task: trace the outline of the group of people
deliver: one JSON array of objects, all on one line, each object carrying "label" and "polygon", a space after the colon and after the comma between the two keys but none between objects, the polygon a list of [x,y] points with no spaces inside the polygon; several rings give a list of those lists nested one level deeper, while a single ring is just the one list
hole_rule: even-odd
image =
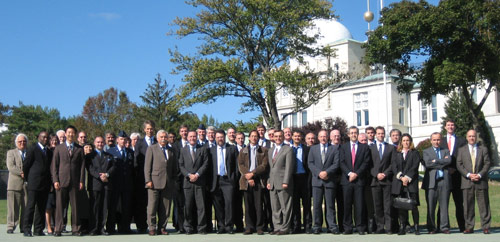
[{"label": "group of people", "polygon": [[[268,129],[261,124],[248,133],[248,144],[244,133],[231,128],[226,131],[201,125],[194,131],[183,125],[179,128],[179,137],[164,130],[156,131],[155,122],[145,121],[143,125],[144,137],[135,132],[129,136],[123,131],[95,137],[92,144],[87,142],[86,133],[70,126],[51,137],[45,130],[39,133],[36,142],[27,148],[28,136],[19,133],[15,140],[16,148],[8,151],[6,160],[9,171],[7,233],[13,233],[18,225],[24,236],[45,235],[44,231],[59,237],[65,230],[69,203],[71,207],[71,231],[74,236],[142,233],[152,235],[168,235],[167,224],[172,210],[172,223],[178,233],[193,234],[221,233],[268,234],[282,235],[294,233],[320,234],[325,232],[335,234],[396,233],[402,235],[409,232],[419,234],[419,165],[426,167],[422,186],[427,204],[427,227],[429,234],[450,232],[448,213],[448,201],[452,193],[456,208],[456,218],[461,232],[474,233],[474,203],[478,202],[483,233],[488,234],[491,218],[489,203],[487,174],[490,164],[487,149],[477,143],[477,133],[469,129],[466,139],[454,135],[455,123],[448,119],[445,128],[448,134],[433,133],[430,137],[432,146],[424,150],[422,158],[414,146],[412,137],[395,129],[390,132],[390,143],[386,142],[384,127],[368,127],[362,135],[354,125],[348,128],[349,141],[344,143],[339,130],[321,130],[317,133],[306,133],[288,128],[282,130]],[[407,209],[394,209],[393,201],[395,197],[412,199],[416,203],[411,210],[414,225],[410,226]],[[130,230],[132,221],[136,224],[137,231]],[[212,207],[215,207],[215,225],[213,221]]]}]

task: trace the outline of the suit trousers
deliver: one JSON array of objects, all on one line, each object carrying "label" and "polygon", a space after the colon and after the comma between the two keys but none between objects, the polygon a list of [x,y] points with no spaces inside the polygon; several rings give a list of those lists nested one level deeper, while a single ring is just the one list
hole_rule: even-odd
[{"label": "suit trousers", "polygon": [[11,229],[15,230],[18,225],[22,232],[24,228],[24,224],[23,217],[24,219],[25,206],[27,202],[26,190],[26,186],[24,185],[24,189],[20,191],[8,190],[7,193],[7,230]]},{"label": "suit trousers", "polygon": [[[147,215],[147,220],[150,231],[166,229],[168,221],[170,215],[171,195],[173,194],[169,194],[166,187],[163,189],[147,189],[148,196]],[[158,215],[158,223],[157,220],[157,213]]]},{"label": "suit trousers", "polygon": [[[294,174],[293,179],[294,179],[293,200],[293,215],[292,224],[294,225],[291,227],[295,230],[300,230],[302,226],[302,217],[303,217],[303,221],[304,229],[310,229],[312,224],[311,207],[311,196],[310,183],[311,183],[309,179],[308,174]],[[301,214],[301,201],[302,205],[303,216]]]},{"label": "suit trousers", "polygon": [[217,176],[217,186],[212,194],[213,201],[215,206],[215,215],[216,213],[218,231],[224,230],[228,231],[233,229],[233,196],[234,188],[233,181],[226,176]]},{"label": "suit trousers", "polygon": [[[267,188],[263,188],[263,205],[264,225],[264,229],[268,229],[268,231],[274,231],[274,227],[272,219],[272,210],[270,197],[270,193],[271,193]],[[268,227],[269,225],[269,229]]]},{"label": "suit trousers", "polygon": [[428,199],[427,197],[428,204],[428,212],[429,216],[428,220],[430,224],[428,224],[428,230],[436,230],[437,227],[435,213],[438,201],[440,209],[439,215],[440,219],[439,230],[449,230],[450,226],[449,224],[448,209],[448,205],[450,194],[449,189],[443,179],[438,181],[437,180],[434,188],[428,188]]},{"label": "suit trousers", "polygon": [[[408,216],[409,211],[405,209],[398,209],[398,216],[400,223],[400,224],[404,224],[405,226],[410,224],[409,221],[409,214]],[[412,213],[414,225],[418,225],[419,223],[419,213],[418,206],[414,206],[416,207],[411,210],[413,212]],[[409,192],[409,198],[411,198],[417,201],[418,201],[418,193]],[[404,191],[402,191],[400,195],[402,197],[408,198],[408,196],[406,192]]]},{"label": "suit trousers", "polygon": [[[365,185],[364,188],[364,208],[365,214],[363,215],[364,223],[367,224],[368,228],[368,232],[370,232],[370,229],[376,229],[375,213],[374,198],[372,193],[372,189],[371,185]],[[371,181],[371,177],[370,175],[370,179]]]},{"label": "suit trousers", "polygon": [[[198,232],[206,230],[206,226],[205,201],[204,203],[205,197],[205,187],[192,184],[190,188],[184,187],[185,207],[185,214],[184,227],[187,232],[194,232],[195,219],[198,221],[197,226]],[[196,213],[193,212],[196,211]]]},{"label": "suit trousers", "polygon": [[349,183],[351,184],[343,185],[344,207],[344,222],[343,220],[344,228],[345,232],[352,232],[353,223],[352,216],[352,209],[354,204],[355,216],[355,222],[358,232],[366,232],[366,225],[363,218],[365,213],[364,210],[364,186],[360,186],[355,184]]},{"label": "suit trousers", "polygon": [[233,182],[234,191],[233,192],[233,222],[237,230],[243,229],[243,191],[239,190],[239,180],[235,182]]},{"label": "suit trousers", "polygon": [[185,232],[184,224],[184,220],[185,212],[184,214],[185,206],[185,199],[182,184],[182,180],[181,180],[177,182],[175,190],[176,193],[174,199],[173,220],[173,224],[176,229],[180,232]]},{"label": "suit trousers", "polygon": [[271,202],[273,223],[274,227],[274,231],[280,231],[289,232],[291,223],[292,215],[292,205],[293,185],[291,188],[290,186],[286,189],[280,190],[274,189],[270,191],[270,198]]},{"label": "suit trousers", "polygon": [[130,218],[131,202],[131,191],[127,190],[111,190],[111,197],[108,201],[108,215],[106,225],[106,231],[112,233],[116,232],[115,227],[116,223],[118,226],[118,232],[126,234],[130,232],[130,222],[131,216]]},{"label": "suit trousers", "polygon": [[148,199],[149,195],[147,189],[144,188],[144,184],[137,184],[134,186],[134,190],[133,203],[132,205],[134,209],[132,213],[134,220],[135,223],[138,230],[146,230],[148,226],[147,219],[147,213]]},{"label": "suit trousers", "polygon": [[55,233],[60,233],[64,228],[63,214],[64,210],[64,204],[68,204],[68,199],[71,206],[71,218],[72,232],[80,232],[79,207],[79,201],[78,197],[79,189],[75,187],[70,186],[68,187],[60,188],[60,190],[56,190],[56,197],[55,220]]},{"label": "suit trousers", "polygon": [[392,231],[392,223],[391,210],[392,204],[391,185],[377,185],[371,187],[372,193],[375,212],[375,218],[377,226],[377,231],[382,231],[385,226],[385,231]]},{"label": "suit trousers", "polygon": [[335,216],[335,206],[334,201],[336,192],[334,187],[317,187],[313,186],[312,189],[313,195],[314,209],[313,207],[314,213],[314,229],[321,229],[323,222],[323,207],[322,209],[323,200],[325,200],[325,204],[326,212],[325,216],[328,229],[330,230],[338,228]]},{"label": "suit trousers", "polygon": [[100,191],[90,191],[89,197],[93,201],[91,205],[92,209],[90,227],[94,233],[100,233],[104,232],[104,225],[106,221],[107,210],[107,200],[110,199],[110,192],[112,191],[106,190]]},{"label": "suit trousers", "polygon": [[44,191],[28,190],[27,193],[27,203],[25,209],[23,220],[24,225],[23,231],[31,231],[33,224],[34,226],[34,231],[37,233],[43,232],[45,225],[45,210],[49,192],[48,190]]},{"label": "suit trousers", "polygon": [[345,231],[344,230],[343,226],[344,214],[344,206],[343,189],[340,183],[341,182],[335,182],[336,193],[335,196],[334,201],[336,201],[336,206],[337,218],[339,230],[341,232]]},{"label": "suit trousers", "polygon": [[245,215],[246,230],[256,231],[257,230],[263,230],[264,224],[263,203],[262,198],[263,200],[263,189],[260,183],[256,183],[254,187],[248,186],[247,191],[244,191]]},{"label": "suit trousers", "polygon": [[475,223],[475,199],[477,199],[480,215],[481,225],[482,229],[489,229],[491,221],[491,212],[490,208],[489,199],[488,189],[477,189],[473,187],[469,189],[463,189],[464,206],[465,228],[473,230]]}]

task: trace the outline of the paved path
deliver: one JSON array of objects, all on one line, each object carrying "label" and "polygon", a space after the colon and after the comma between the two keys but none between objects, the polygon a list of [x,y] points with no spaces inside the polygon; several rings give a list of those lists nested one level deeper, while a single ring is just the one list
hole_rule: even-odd
[{"label": "paved path", "polygon": [[69,234],[65,234],[61,237],[45,236],[37,236],[29,238],[25,237],[17,230],[15,234],[6,234],[6,224],[0,224],[0,241],[5,242],[19,242],[23,241],[40,242],[53,242],[57,241],[66,242],[151,242],[155,241],[190,242],[249,242],[278,242],[282,241],[291,242],[341,242],[345,241],[351,242],[355,241],[372,242],[383,242],[399,240],[405,242],[413,241],[424,242],[444,242],[448,241],[453,242],[468,241],[476,242],[491,241],[500,242],[500,229],[493,229],[489,235],[485,235],[476,230],[476,234],[465,235],[456,231],[450,235],[440,234],[432,235],[424,234],[417,236],[410,234],[402,236],[394,235],[367,235],[361,236],[356,234],[352,235],[333,235],[329,234],[311,235],[303,234],[279,236],[269,235],[259,235],[255,234],[251,235],[236,234],[232,235],[227,234],[219,235],[215,234],[201,235],[191,235],[177,234],[174,232],[167,236],[131,235],[95,236],[74,237]]}]

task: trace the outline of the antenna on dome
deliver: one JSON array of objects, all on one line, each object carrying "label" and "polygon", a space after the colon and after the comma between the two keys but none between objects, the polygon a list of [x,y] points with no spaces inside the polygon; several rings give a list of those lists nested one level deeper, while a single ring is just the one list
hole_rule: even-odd
[{"label": "antenna on dome", "polygon": [[373,11],[372,13],[370,10],[370,0],[367,0],[367,10],[364,14],[364,19],[368,24],[368,29],[366,33],[368,37],[371,32],[372,31],[370,26],[370,22],[373,21],[374,17]]}]

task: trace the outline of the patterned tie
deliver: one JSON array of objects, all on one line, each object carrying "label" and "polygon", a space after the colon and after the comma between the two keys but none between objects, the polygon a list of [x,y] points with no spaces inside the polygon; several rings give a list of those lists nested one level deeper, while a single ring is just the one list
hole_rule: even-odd
[{"label": "patterned tie", "polygon": [[273,161],[274,163],[278,152],[278,150],[275,146],[274,151],[273,157]]},{"label": "patterned tie", "polygon": [[473,145],[471,152],[470,156],[471,154],[472,166],[472,173],[475,174],[475,169],[476,159],[475,148]]},{"label": "patterned tie", "polygon": [[154,138],[152,137],[150,137],[150,145],[153,145],[154,143]]},{"label": "patterned tie", "polygon": [[23,162],[25,159],[25,151],[22,151],[21,157]]},{"label": "patterned tie", "polygon": [[355,143],[353,143],[352,146],[351,154],[352,162],[352,166],[354,169],[355,161],[356,152],[355,147]]},{"label": "patterned tie", "polygon": [[[443,170],[437,170],[436,175],[436,179],[440,179],[444,177],[444,173]],[[441,149],[437,148],[434,150],[436,151],[436,155],[437,159],[441,159],[440,150]]]},{"label": "patterned tie", "polygon": [[72,155],[72,147],[73,149],[72,145],[72,143],[69,147],[68,145],[68,151],[71,158]]},{"label": "patterned tie", "polygon": [[162,150],[164,155],[166,161],[168,158],[168,156],[166,151],[166,147],[161,147]]},{"label": "patterned tie", "polygon": [[225,165],[223,149],[222,147],[219,147],[220,151],[219,158],[219,174],[220,176],[224,176],[226,175],[225,170]]},{"label": "patterned tie", "polygon": [[383,152],[382,147],[382,143],[379,143],[379,156],[380,160],[382,160]]}]

